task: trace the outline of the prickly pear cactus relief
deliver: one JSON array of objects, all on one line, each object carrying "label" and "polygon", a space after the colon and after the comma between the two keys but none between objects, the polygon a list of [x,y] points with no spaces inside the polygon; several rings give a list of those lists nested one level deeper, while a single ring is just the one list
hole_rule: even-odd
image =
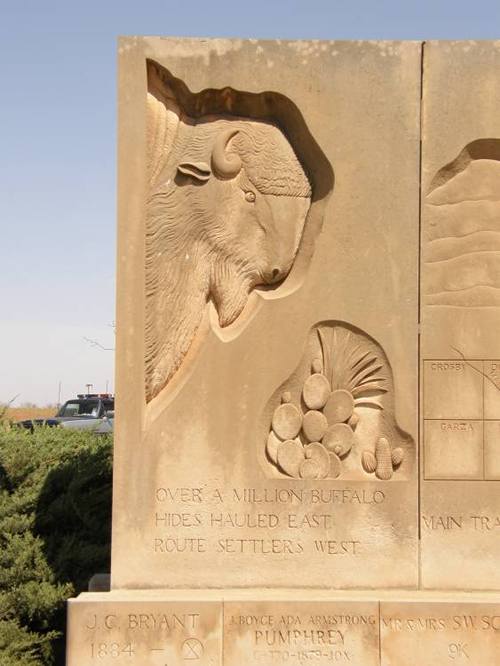
[{"label": "prickly pear cactus relief", "polygon": [[414,444],[411,438],[397,426],[394,414],[394,389],[391,367],[385,354],[379,345],[363,332],[341,323],[329,322],[317,325],[310,333],[305,353],[296,371],[273,395],[267,406],[264,450],[267,475],[309,480],[336,479],[375,479],[388,482],[397,474],[404,476],[405,462],[413,458]]}]

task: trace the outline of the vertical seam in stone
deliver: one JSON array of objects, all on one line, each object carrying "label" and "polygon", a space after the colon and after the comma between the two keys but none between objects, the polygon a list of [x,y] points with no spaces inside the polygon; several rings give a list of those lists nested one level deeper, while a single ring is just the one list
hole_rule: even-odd
[{"label": "vertical seam in stone", "polygon": [[381,633],[381,621],[382,623],[381,614],[381,602],[379,599],[378,604],[378,640],[379,662],[379,666],[383,665],[382,664],[382,654]]},{"label": "vertical seam in stone", "polygon": [[486,426],[485,419],[485,361],[483,358],[482,362],[482,480],[486,480],[486,472],[485,449],[485,442],[486,444],[485,433]]},{"label": "vertical seam in stone", "polygon": [[221,620],[222,635],[221,638],[221,666],[224,666],[225,662],[225,601],[224,597],[222,597]]},{"label": "vertical seam in stone", "polygon": [[423,111],[424,83],[424,67],[425,49],[426,41],[421,41],[420,66],[420,89],[419,112],[419,164],[418,168],[419,174],[418,231],[418,263],[417,272],[418,288],[417,305],[418,309],[417,340],[417,353],[418,357],[417,372],[418,383],[417,400],[417,440],[418,444],[417,449],[417,491],[418,495],[417,500],[418,517],[417,521],[418,539],[417,545],[418,567],[418,587],[420,590],[421,584],[421,496],[422,486],[421,473],[422,475],[423,430],[421,426],[421,369],[421,292],[422,230],[422,157]]}]

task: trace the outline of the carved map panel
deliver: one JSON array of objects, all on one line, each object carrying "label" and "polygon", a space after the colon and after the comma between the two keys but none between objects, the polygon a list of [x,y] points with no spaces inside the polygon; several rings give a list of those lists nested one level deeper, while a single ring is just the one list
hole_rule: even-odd
[{"label": "carved map panel", "polygon": [[500,361],[482,359],[478,360],[460,359],[424,360],[423,368],[424,472],[424,479],[453,479],[500,480],[500,448],[498,444],[500,433],[500,389],[497,385]]},{"label": "carved map panel", "polygon": [[427,219],[423,237],[423,281],[424,301],[427,306],[452,306],[457,308],[500,307],[500,139],[479,139],[468,144],[452,162],[439,170],[432,182],[425,200]]},{"label": "carved map panel", "polygon": [[[490,44],[429,43],[425,47],[423,145],[421,302],[422,306],[421,365],[421,485],[422,581],[425,587],[450,588],[499,589],[500,529],[500,363],[500,153],[500,122],[496,113],[490,112],[500,101],[500,87],[491,83],[498,80],[500,51]],[[463,105],[465,97],[476,100],[472,106]]]}]

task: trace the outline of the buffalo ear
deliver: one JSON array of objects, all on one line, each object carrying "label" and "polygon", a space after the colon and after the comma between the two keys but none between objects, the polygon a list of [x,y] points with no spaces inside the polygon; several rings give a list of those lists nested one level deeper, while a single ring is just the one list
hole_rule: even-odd
[{"label": "buffalo ear", "polygon": [[202,182],[206,182],[210,178],[211,172],[209,165],[204,162],[185,162],[178,165],[177,170],[182,174],[190,177],[197,181]]}]

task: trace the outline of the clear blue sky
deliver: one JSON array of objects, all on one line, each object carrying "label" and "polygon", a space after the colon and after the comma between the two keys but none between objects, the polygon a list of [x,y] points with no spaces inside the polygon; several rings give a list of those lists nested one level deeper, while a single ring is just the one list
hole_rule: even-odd
[{"label": "clear blue sky", "polygon": [[115,246],[115,91],[116,37],[121,34],[156,34],[180,36],[349,39],[500,39],[500,0],[423,0],[235,0],[99,0],[0,0],[0,296],[0,403],[20,393],[17,404],[30,400],[41,404],[56,401],[60,380],[64,399],[83,389],[88,381],[101,391],[113,375],[113,353],[91,347],[83,337],[98,339],[105,347],[113,347],[114,294]]}]

